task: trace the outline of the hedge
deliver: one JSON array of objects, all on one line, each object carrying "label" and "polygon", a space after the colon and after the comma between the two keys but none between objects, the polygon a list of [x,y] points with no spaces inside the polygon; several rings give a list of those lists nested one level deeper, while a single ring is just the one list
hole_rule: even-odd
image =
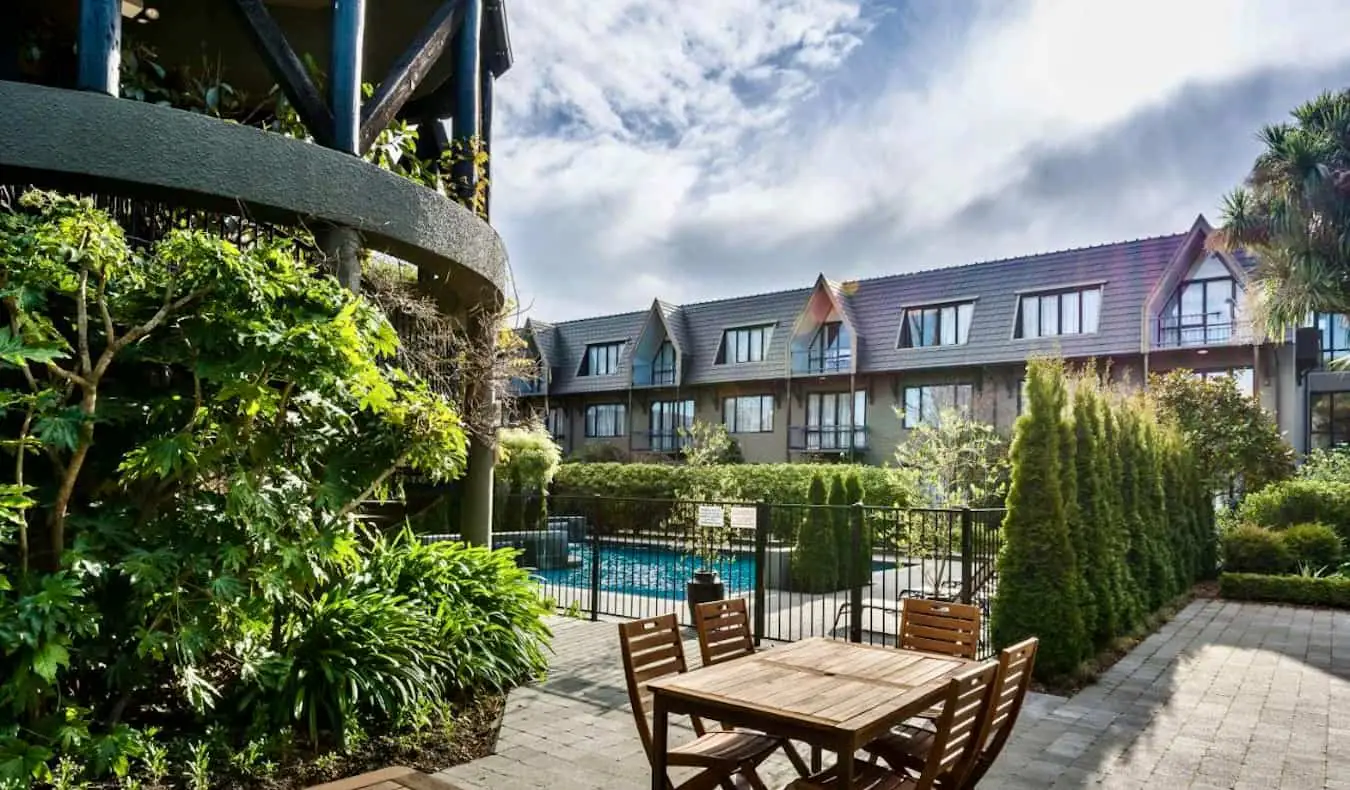
[{"label": "hedge", "polygon": [[1337,530],[1343,540],[1350,542],[1350,483],[1311,479],[1295,479],[1273,484],[1246,496],[1238,507],[1237,518],[1242,522],[1273,528],[1281,528],[1312,522],[1327,524]]},{"label": "hedge", "polygon": [[1350,610],[1350,577],[1319,577],[1284,575],[1265,575],[1238,573],[1222,573],[1220,577],[1220,595],[1225,599],[1323,606]]},{"label": "hedge", "polygon": [[772,504],[809,504],[812,478],[819,473],[856,473],[862,486],[865,504],[880,506],[905,506],[908,500],[905,486],[893,469],[869,466],[802,464],[748,464],[697,466],[668,464],[568,463],[561,466],[553,481],[551,492],[555,498],[594,496],[667,500],[680,499],[683,492],[695,489],[721,492],[718,498],[733,501],[765,502]]},{"label": "hedge", "polygon": [[1126,397],[1107,393],[1095,373],[1070,376],[1058,360],[1035,360],[1028,366],[1027,411],[1015,424],[1011,453],[1012,477],[998,568],[999,586],[992,606],[991,631],[995,647],[1003,647],[1034,635],[1041,640],[1035,672],[1044,680],[1073,674],[1085,659],[1130,633],[1199,578],[1212,578],[1216,553],[1211,500],[1195,470],[1195,456],[1175,425],[1161,421],[1143,396]]}]

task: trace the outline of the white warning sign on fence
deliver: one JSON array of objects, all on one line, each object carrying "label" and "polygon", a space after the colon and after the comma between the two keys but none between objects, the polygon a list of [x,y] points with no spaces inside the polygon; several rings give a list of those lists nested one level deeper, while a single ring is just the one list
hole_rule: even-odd
[{"label": "white warning sign on fence", "polygon": [[724,526],[724,522],[725,514],[722,506],[714,505],[699,505],[697,511],[697,516],[698,526],[703,527],[720,527]]},{"label": "white warning sign on fence", "polygon": [[731,528],[737,529],[754,530],[757,524],[757,509],[752,506],[731,506],[729,515]]}]

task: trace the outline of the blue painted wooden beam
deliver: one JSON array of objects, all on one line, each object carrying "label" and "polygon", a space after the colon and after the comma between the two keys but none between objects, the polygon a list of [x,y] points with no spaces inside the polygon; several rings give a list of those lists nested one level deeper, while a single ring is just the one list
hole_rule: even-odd
[{"label": "blue painted wooden beam", "polygon": [[481,74],[480,97],[480,126],[479,133],[481,149],[486,156],[482,169],[481,176],[488,182],[483,190],[483,215],[486,220],[490,217],[491,174],[491,143],[495,78],[489,68],[483,68]]},{"label": "blue painted wooden beam", "polygon": [[366,2],[362,0],[333,0],[333,21],[330,78],[330,101],[334,122],[334,148],[347,153],[359,154],[361,142],[362,69]]},{"label": "blue painted wooden beam", "polygon": [[477,169],[474,162],[475,144],[479,135],[480,111],[480,86],[479,75],[481,67],[480,48],[483,0],[466,0],[464,18],[457,39],[458,47],[454,80],[456,102],[453,120],[454,149],[456,154],[452,169],[452,177],[462,202],[473,195],[477,179]]},{"label": "blue painted wooden beam", "polygon": [[80,25],[79,30],[77,87],[83,90],[100,92],[115,96],[119,95],[120,81],[119,77],[122,21],[120,0],[80,0]]}]

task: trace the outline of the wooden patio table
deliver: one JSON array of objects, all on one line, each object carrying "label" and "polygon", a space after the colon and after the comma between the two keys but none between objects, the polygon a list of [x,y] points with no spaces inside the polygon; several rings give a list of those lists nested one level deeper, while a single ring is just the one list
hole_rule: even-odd
[{"label": "wooden patio table", "polygon": [[666,790],[668,727],[670,714],[687,714],[797,740],[838,754],[842,788],[853,787],[853,754],[867,742],[939,702],[947,680],[973,662],[964,659],[822,638],[811,638],[723,663],[651,681],[648,685],[653,694],[653,790]]}]

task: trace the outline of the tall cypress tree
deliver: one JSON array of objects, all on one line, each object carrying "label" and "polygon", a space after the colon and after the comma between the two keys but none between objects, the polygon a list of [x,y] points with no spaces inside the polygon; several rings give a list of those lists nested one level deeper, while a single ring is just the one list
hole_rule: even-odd
[{"label": "tall cypress tree", "polygon": [[1087,565],[1085,558],[1089,548],[1089,538],[1080,507],[1078,488],[1079,465],[1076,430],[1071,403],[1075,395],[1066,385],[1066,402],[1059,419],[1060,443],[1060,476],[1066,523],[1079,575],[1076,580],[1079,605],[1084,631],[1089,637],[1083,640],[1083,660],[1092,654],[1090,637],[1096,630],[1097,608],[1094,592],[1087,582]]},{"label": "tall cypress tree", "polygon": [[1111,509],[1111,554],[1119,569],[1118,595],[1115,606],[1121,627],[1119,633],[1129,633],[1141,622],[1139,579],[1130,562],[1133,495],[1126,467],[1126,443],[1117,398],[1103,398],[1102,412],[1105,446],[1109,464],[1108,492]]},{"label": "tall cypress tree", "polygon": [[851,511],[844,482],[844,473],[831,474],[828,503],[831,507],[830,513],[832,530],[835,543],[835,553],[837,564],[836,577],[840,580],[841,586],[848,586],[854,581],[850,559],[852,555],[852,542]]},{"label": "tall cypress tree", "polygon": [[[873,544],[870,525],[864,517],[861,527],[861,555],[855,562],[854,566],[857,570],[857,576],[854,581],[854,585],[865,585],[871,582],[871,568]],[[864,501],[865,492],[861,476],[856,470],[852,470],[845,478],[845,488],[847,495],[847,501],[851,504],[858,504]]]},{"label": "tall cypress tree", "polygon": [[1043,677],[1061,676],[1076,669],[1085,650],[1085,636],[1079,598],[1079,576],[1065,516],[1061,470],[1061,421],[1066,399],[1062,365],[1048,360],[1035,360],[1028,366],[1028,411],[1017,423],[1011,449],[1012,479],[1003,527],[1004,542],[999,561],[999,591],[994,600],[991,626],[995,645],[1005,646],[1035,634],[1041,641],[1036,670]]},{"label": "tall cypress tree", "polygon": [[1091,592],[1094,608],[1092,620],[1085,617],[1085,625],[1093,645],[1103,648],[1117,634],[1119,623],[1115,607],[1117,594],[1113,582],[1114,570],[1106,554],[1112,550],[1110,503],[1105,489],[1108,463],[1102,441],[1099,399],[1095,377],[1084,375],[1075,387],[1073,406],[1076,447],[1077,491],[1080,531],[1083,536],[1083,546],[1079,551],[1078,558],[1086,589]]},{"label": "tall cypress tree", "polygon": [[811,593],[830,592],[838,589],[838,559],[832,521],[826,507],[827,499],[826,486],[821,475],[817,472],[812,478],[809,489],[809,507],[804,521],[799,530],[791,564],[791,574],[794,589]]}]

